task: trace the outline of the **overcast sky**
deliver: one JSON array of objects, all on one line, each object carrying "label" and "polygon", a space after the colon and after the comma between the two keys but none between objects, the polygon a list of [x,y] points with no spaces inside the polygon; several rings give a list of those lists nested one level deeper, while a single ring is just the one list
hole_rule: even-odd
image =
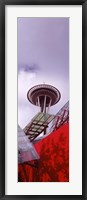
[{"label": "overcast sky", "polygon": [[61,107],[69,100],[69,18],[18,18],[18,122],[22,129],[23,128],[27,125],[37,112],[39,112],[39,107],[37,107],[28,102],[27,95],[27,91],[33,86],[37,84],[41,84],[43,83],[50,84],[54,86],[60,90],[61,96],[60,102],[54,106],[51,107],[49,112],[52,114],[56,114]]}]

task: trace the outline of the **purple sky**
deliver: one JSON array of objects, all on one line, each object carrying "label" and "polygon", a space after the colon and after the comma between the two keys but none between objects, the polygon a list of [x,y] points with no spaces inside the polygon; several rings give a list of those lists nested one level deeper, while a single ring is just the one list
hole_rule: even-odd
[{"label": "purple sky", "polygon": [[51,84],[59,89],[61,93],[61,99],[59,103],[49,109],[51,114],[56,114],[61,107],[69,100],[69,18],[18,18],[18,123],[23,129],[26,125],[39,110],[40,109],[28,102],[27,97],[27,91],[33,86],[37,84],[41,84],[45,82],[47,84]]}]

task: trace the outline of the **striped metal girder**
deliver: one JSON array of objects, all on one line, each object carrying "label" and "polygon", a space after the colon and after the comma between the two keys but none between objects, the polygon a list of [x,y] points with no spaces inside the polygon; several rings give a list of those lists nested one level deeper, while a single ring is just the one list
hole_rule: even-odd
[{"label": "striped metal girder", "polygon": [[55,117],[52,124],[51,129],[50,127],[50,132],[52,132],[56,130],[61,126],[69,121],[69,100],[58,112],[55,116]]}]

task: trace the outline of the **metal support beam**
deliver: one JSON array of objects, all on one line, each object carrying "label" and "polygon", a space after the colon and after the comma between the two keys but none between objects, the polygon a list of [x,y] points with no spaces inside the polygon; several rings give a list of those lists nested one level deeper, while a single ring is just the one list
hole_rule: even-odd
[{"label": "metal support beam", "polygon": [[40,100],[38,96],[38,105],[40,108]]},{"label": "metal support beam", "polygon": [[51,98],[48,106],[47,113],[49,112],[49,109],[51,105],[52,100]]},{"label": "metal support beam", "polygon": [[45,94],[44,101],[43,113],[46,113],[46,96]]}]

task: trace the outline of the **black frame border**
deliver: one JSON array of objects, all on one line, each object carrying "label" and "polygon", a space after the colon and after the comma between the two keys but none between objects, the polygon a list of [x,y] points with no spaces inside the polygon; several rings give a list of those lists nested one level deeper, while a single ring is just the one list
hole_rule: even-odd
[{"label": "black frame border", "polygon": [[[46,200],[51,199],[59,199],[63,200],[67,199],[72,200],[87,200],[87,155],[86,157],[87,149],[87,125],[86,121],[87,117],[87,71],[87,23],[87,0],[0,0],[0,199],[7,199],[7,200],[11,199],[15,199],[15,198],[19,200],[22,198],[23,200],[28,198],[33,199],[43,199],[45,198]],[[82,5],[82,195],[5,195],[5,5]]]}]

